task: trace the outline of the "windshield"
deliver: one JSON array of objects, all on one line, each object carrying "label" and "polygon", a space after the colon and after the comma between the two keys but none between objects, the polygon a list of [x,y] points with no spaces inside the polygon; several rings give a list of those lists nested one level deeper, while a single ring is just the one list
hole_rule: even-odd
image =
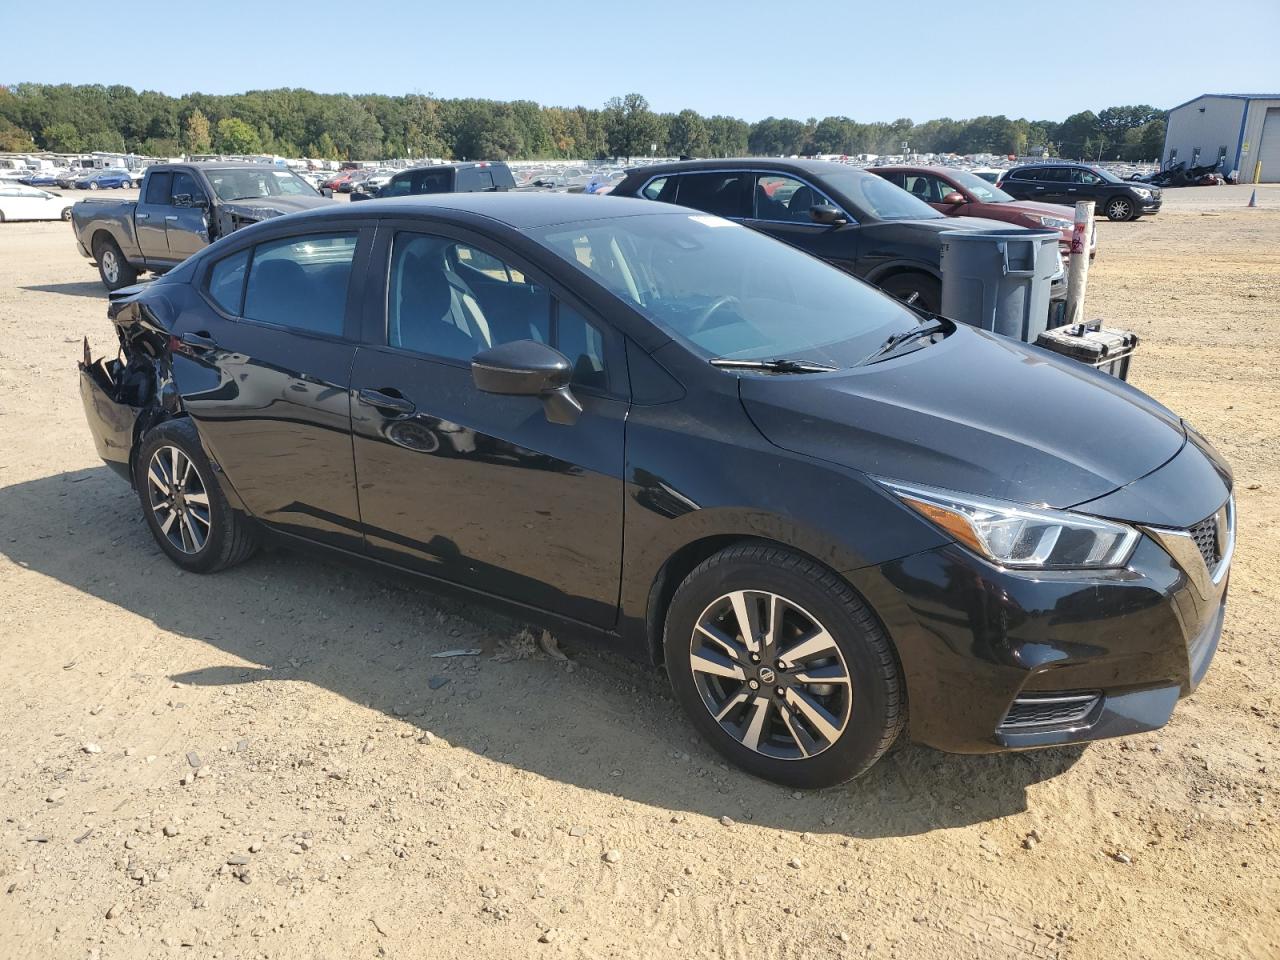
[{"label": "windshield", "polygon": [[834,267],[760,233],[715,216],[676,213],[633,216],[531,228],[526,232],[707,359],[805,359],[844,367],[856,364],[891,334],[914,327],[920,319],[900,303]]},{"label": "windshield", "polygon": [[1110,171],[1106,169],[1091,166],[1090,170],[1100,176],[1109,183],[1123,183],[1124,181]]},{"label": "windshield", "polygon": [[228,201],[276,196],[317,196],[317,191],[290,171],[265,166],[261,169],[229,169],[204,171],[219,199],[223,201]]},{"label": "windshield", "polygon": [[949,175],[954,182],[970,192],[981,202],[995,203],[1012,202],[1014,198],[988,181],[977,175],[966,171],[950,170]]},{"label": "windshield", "polygon": [[878,176],[852,169],[846,170],[837,169],[833,172],[823,171],[818,186],[828,185],[832,190],[843,194],[855,208],[854,212],[861,220],[869,216],[878,220],[939,219],[945,216],[905,190]]}]

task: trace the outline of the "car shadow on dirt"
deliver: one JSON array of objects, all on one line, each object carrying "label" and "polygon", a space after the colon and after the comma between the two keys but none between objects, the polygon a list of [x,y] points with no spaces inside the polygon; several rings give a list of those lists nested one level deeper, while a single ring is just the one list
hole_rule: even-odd
[{"label": "car shadow on dirt", "polygon": [[75,297],[96,299],[101,301],[105,312],[108,301],[107,292],[100,281],[90,281],[59,283],[35,284],[22,286],[18,289],[35,292],[51,293]]},{"label": "car shadow on dirt", "polygon": [[[692,734],[659,671],[580,642],[564,641],[571,664],[547,657],[514,620],[378,568],[291,550],[269,549],[238,568],[206,577],[182,573],[162,555],[145,526],[134,491],[103,466],[0,487],[0,552],[15,563],[150,621],[163,630],[205,642],[228,657],[225,663],[171,676],[173,680],[204,687],[266,683],[326,688],[358,705],[446,738],[454,746],[550,779],[677,812],[722,816],[783,829],[863,838],[912,835],[996,819],[1025,810],[1027,787],[1066,772],[1083,752],[1081,747],[991,756],[953,756],[910,745],[897,748],[854,784],[798,795],[730,768]],[[480,656],[433,657],[451,649],[480,649]]]}]

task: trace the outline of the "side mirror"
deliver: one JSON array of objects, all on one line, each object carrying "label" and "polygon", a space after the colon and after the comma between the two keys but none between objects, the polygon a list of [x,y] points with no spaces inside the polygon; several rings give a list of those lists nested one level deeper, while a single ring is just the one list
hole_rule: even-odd
[{"label": "side mirror", "polygon": [[943,196],[942,201],[943,204],[952,206],[961,205],[967,202],[963,194],[957,191],[952,191]]},{"label": "side mirror", "polygon": [[350,195],[350,200],[354,202],[367,200],[372,198],[369,195],[359,190],[353,190]]},{"label": "side mirror", "polygon": [[815,223],[826,225],[837,226],[847,224],[848,220],[840,209],[830,204],[816,204],[810,208],[810,216]]},{"label": "side mirror", "polygon": [[195,197],[190,200],[190,207],[207,210],[209,205],[207,199],[203,197]]},{"label": "side mirror", "polygon": [[570,391],[569,384],[573,369],[571,362],[563,354],[547,345],[533,340],[520,340],[502,344],[479,353],[473,358],[471,368],[474,383],[480,391],[500,395],[538,396],[542,398],[547,419],[553,423],[569,425],[575,423],[583,408]]}]

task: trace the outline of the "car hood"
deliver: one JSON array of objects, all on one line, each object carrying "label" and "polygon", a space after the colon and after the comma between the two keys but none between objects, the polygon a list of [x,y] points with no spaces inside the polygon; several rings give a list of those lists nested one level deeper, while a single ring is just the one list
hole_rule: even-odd
[{"label": "car hood", "polygon": [[267,197],[223,202],[221,206],[224,210],[232,212],[242,218],[268,219],[274,217],[327,205],[336,202],[323,196],[273,196]]},{"label": "car hood", "polygon": [[795,376],[743,375],[739,391],[748,415],[768,440],[784,449],[836,463],[876,476],[1020,502],[1069,507],[1102,497],[1154,471],[1177,455],[1187,439],[1180,418],[1141,392],[1073,360],[987,332],[961,326],[943,341],[906,355],[838,373]]},{"label": "car hood", "polygon": [[1010,229],[1010,223],[978,217],[961,216],[955,217],[941,216],[936,219],[889,220],[877,221],[880,225],[909,225],[914,228],[941,233],[958,230],[1006,230]]},{"label": "car hood", "polygon": [[1070,206],[1031,201],[1016,201],[986,205],[990,207],[1004,208],[1021,212],[1045,216],[1051,216],[1069,221],[1074,222],[1074,209]]}]

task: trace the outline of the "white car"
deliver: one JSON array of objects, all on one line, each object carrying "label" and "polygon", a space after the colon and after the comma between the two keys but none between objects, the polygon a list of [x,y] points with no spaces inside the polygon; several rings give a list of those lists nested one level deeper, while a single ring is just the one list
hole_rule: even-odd
[{"label": "white car", "polygon": [[70,220],[74,199],[38,188],[15,183],[0,182],[0,222],[12,220]]}]

